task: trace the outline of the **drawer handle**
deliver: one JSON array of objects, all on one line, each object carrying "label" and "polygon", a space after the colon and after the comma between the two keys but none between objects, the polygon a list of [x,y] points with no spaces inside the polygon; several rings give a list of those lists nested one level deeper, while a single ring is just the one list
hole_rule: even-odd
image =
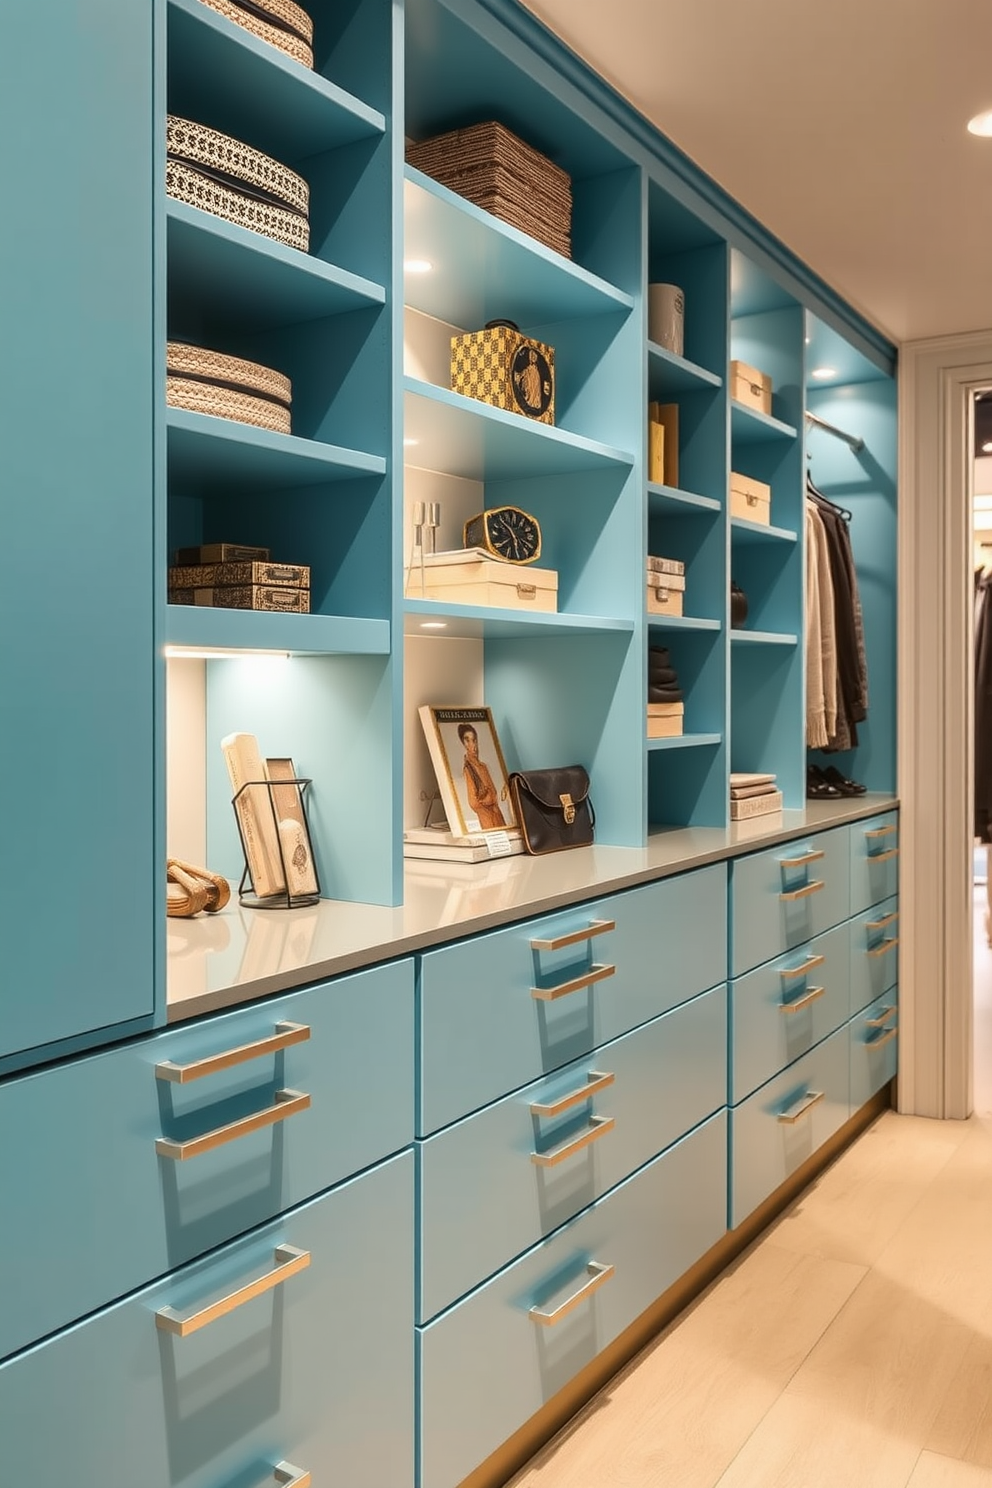
[{"label": "drawer handle", "polygon": [[536,1306],[529,1309],[529,1317],[535,1322],[545,1326],[554,1326],[583,1301],[590,1296],[615,1274],[615,1266],[611,1264],[606,1265],[590,1261],[586,1268],[591,1278],[561,1303],[559,1307],[549,1312]]},{"label": "drawer handle", "polygon": [[792,1014],[805,1008],[825,994],[825,986],[817,986],[809,989],[803,996],[793,1000],[783,1001],[779,1004],[781,1013]]},{"label": "drawer handle", "polygon": [[204,1309],[184,1316],[169,1307],[163,1307],[156,1312],[156,1325],[159,1329],[181,1337],[188,1336],[266,1292],[283,1283],[309,1266],[311,1259],[310,1252],[290,1245],[278,1245],[274,1251],[275,1267],[263,1276],[220,1299]]},{"label": "drawer handle", "polygon": [[780,970],[780,976],[783,981],[803,977],[810,971],[824,964],[826,957],[822,954],[814,954],[809,956],[805,962],[797,967]]},{"label": "drawer handle", "polygon": [[310,1094],[284,1088],[276,1091],[273,1105],[261,1111],[214,1129],[196,1138],[183,1142],[162,1137],[155,1141],[156,1151],[162,1156],[179,1161],[183,1161],[281,1121],[310,1107],[311,1099]]},{"label": "drawer handle", "polygon": [[779,897],[781,901],[795,901],[820,891],[825,887],[825,881],[817,880],[797,889],[780,893]]},{"label": "drawer handle", "polygon": [[276,1481],[286,1488],[311,1488],[312,1482],[312,1474],[307,1470],[301,1469],[286,1461],[282,1461],[276,1465],[273,1471]]},{"label": "drawer handle", "polygon": [[614,1083],[616,1074],[609,1072],[588,1071],[586,1084],[550,1103],[533,1102],[530,1106],[531,1115],[543,1117],[554,1117],[594,1096]]},{"label": "drawer handle", "polygon": [[897,1037],[898,1030],[896,1027],[892,1027],[876,1038],[866,1040],[865,1046],[870,1050],[874,1050],[883,1046]]},{"label": "drawer handle", "polygon": [[824,1099],[825,1091],[811,1091],[797,1103],[797,1104],[785,1111],[779,1113],[777,1118],[779,1122],[790,1125],[794,1124],[810,1111],[818,1103]]},{"label": "drawer handle", "polygon": [[585,929],[569,933],[558,937],[547,939],[534,939],[530,941],[531,949],[539,951],[553,951],[570,946],[614,930],[616,926],[615,920],[592,921]]},{"label": "drawer handle", "polygon": [[608,1133],[615,1127],[615,1118],[608,1116],[593,1116],[587,1129],[576,1138],[568,1141],[546,1152],[531,1151],[531,1162],[541,1167],[552,1167],[567,1159]]},{"label": "drawer handle", "polygon": [[615,975],[615,964],[597,964],[592,966],[588,972],[579,977],[546,989],[531,988],[532,998],[543,1001],[552,1001]]},{"label": "drawer handle", "polygon": [[284,1021],[275,1024],[275,1033],[269,1037],[184,1065],[178,1065],[171,1061],[164,1061],[155,1066],[156,1079],[183,1084],[230,1068],[310,1039],[312,1030],[306,1025]]},{"label": "drawer handle", "polygon": [[882,1008],[876,1018],[866,1019],[865,1026],[871,1028],[882,1028],[896,1012],[896,1005],[887,1005]]},{"label": "drawer handle", "polygon": [[899,848],[898,847],[879,853],[869,853],[867,859],[868,863],[882,863],[894,859],[899,856]]},{"label": "drawer handle", "polygon": [[879,957],[885,955],[898,946],[900,937],[896,936],[884,940],[879,946],[870,948],[866,951],[869,957]]},{"label": "drawer handle", "polygon": [[824,858],[825,850],[810,850],[802,855],[794,858],[784,858],[779,860],[780,866],[784,868],[794,868],[801,867]]},{"label": "drawer handle", "polygon": [[870,931],[876,931],[881,930],[898,921],[899,917],[898,912],[893,912],[876,921],[870,921],[866,922],[866,929]]},{"label": "drawer handle", "polygon": [[890,824],[882,828],[864,832],[865,840],[877,840],[896,833],[898,829],[895,824]]}]

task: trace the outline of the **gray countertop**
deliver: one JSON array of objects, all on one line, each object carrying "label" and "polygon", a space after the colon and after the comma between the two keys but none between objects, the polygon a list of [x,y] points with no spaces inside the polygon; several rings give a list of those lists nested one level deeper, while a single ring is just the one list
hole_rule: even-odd
[{"label": "gray countertop", "polygon": [[899,805],[895,796],[870,793],[861,797],[810,803],[804,808],[721,828],[675,828],[654,831],[643,849],[600,845],[542,857],[513,856],[470,865],[407,859],[404,904],[394,907],[326,900],[310,908],[267,910],[241,908],[235,893],[226,909],[215,915],[167,921],[167,981],[168,1021],[172,1023],[267,996],[616,891],[889,810]]}]

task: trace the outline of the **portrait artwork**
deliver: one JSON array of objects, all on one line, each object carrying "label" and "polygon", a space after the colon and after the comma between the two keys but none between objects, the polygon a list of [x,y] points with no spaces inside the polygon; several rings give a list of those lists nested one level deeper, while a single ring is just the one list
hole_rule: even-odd
[{"label": "portrait artwork", "polygon": [[517,824],[510,794],[506,768],[491,712],[487,707],[435,707],[425,704],[419,710],[450,832],[456,835],[468,836],[488,831],[516,828]]}]

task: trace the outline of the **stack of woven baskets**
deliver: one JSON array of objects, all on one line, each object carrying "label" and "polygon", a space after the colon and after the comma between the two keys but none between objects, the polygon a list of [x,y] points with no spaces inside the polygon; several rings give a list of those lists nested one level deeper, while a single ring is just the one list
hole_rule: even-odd
[{"label": "stack of woven baskets", "polygon": [[203,0],[206,5],[256,36],[281,50],[307,68],[313,68],[313,22],[308,14],[291,0],[248,0],[243,5],[234,0]]},{"label": "stack of woven baskets", "polygon": [[167,344],[167,404],[172,407],[229,419],[286,434],[291,432],[292,387],[290,379],[278,371],[249,360],[170,340]]},{"label": "stack of woven baskets", "polygon": [[448,132],[406,147],[408,163],[469,200],[566,257],[571,257],[571,221],[572,199],[570,175],[499,123],[493,120]]},{"label": "stack of woven baskets", "polygon": [[306,252],[309,247],[309,186],[303,178],[264,153],[212,128],[174,115],[167,116],[167,151],[166,188],[168,196]]}]

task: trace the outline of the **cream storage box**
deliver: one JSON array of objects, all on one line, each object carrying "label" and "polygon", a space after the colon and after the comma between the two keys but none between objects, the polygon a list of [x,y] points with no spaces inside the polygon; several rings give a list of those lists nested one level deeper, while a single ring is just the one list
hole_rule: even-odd
[{"label": "cream storage box", "polygon": [[730,516],[765,525],[770,525],[771,486],[741,473],[732,471],[730,477]]},{"label": "cream storage box", "polygon": [[557,612],[558,571],[509,563],[494,558],[483,548],[471,548],[424,555],[422,569],[419,559],[415,558],[408,572],[406,592],[408,598],[424,598],[454,603],[551,612]]},{"label": "cream storage box", "polygon": [[686,582],[684,573],[676,574],[649,569],[646,574],[647,590],[647,614],[664,614],[681,616],[683,614],[684,594]]},{"label": "cream storage box", "polygon": [[770,415],[772,411],[772,381],[770,376],[755,368],[739,360],[732,360],[730,364],[730,394],[733,399],[757,411]]}]

